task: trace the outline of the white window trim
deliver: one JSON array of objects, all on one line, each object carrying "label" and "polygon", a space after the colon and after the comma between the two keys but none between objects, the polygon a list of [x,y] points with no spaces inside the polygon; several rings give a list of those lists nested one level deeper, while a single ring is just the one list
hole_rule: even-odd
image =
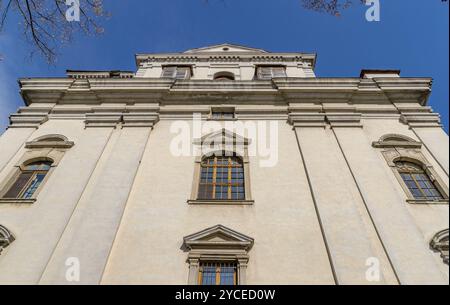
[{"label": "white window trim", "polygon": [[200,285],[199,278],[200,264],[203,262],[235,262],[237,265],[237,285],[247,285],[246,271],[249,259],[248,253],[254,245],[254,239],[245,235],[228,228],[222,225],[217,225],[212,227],[191,235],[184,237],[183,249],[189,252],[187,260],[189,264],[189,270],[188,285]]},{"label": "white window trim", "polygon": [[[248,146],[252,141],[225,129],[220,130],[206,135],[199,139],[194,139],[194,145],[197,145],[203,148],[206,142],[215,144],[213,149],[204,149],[208,152],[207,156],[214,155],[221,156],[223,152],[233,153],[240,157],[243,163],[244,171],[244,178],[245,200],[199,200],[198,197],[199,186],[201,171],[201,163],[205,155],[197,156],[195,160],[193,181],[192,185],[192,189],[190,197],[187,201],[188,204],[193,205],[250,205],[254,204],[254,200],[252,199],[250,175],[250,164],[248,154]],[[235,149],[242,146],[242,150]],[[235,146],[238,142],[239,146]]]},{"label": "white window trim", "polygon": [[[382,136],[379,141],[373,142],[373,147],[382,149],[382,154],[405,193],[407,197],[406,202],[412,204],[449,204],[449,197],[448,188],[433,167],[427,160],[421,151],[422,143],[416,141],[406,136],[394,134]],[[422,167],[422,168],[429,177],[444,198],[440,200],[424,200],[416,199],[411,192],[398,171],[396,164],[394,164],[399,161],[405,161],[414,163]],[[396,138],[400,140],[388,140]]]},{"label": "white window trim", "polygon": [[[36,201],[39,194],[46,185],[48,180],[68,149],[74,146],[74,143],[70,141],[65,137],[60,135],[45,135],[25,144],[26,151],[18,162],[14,166],[13,168],[2,182],[0,182],[0,204],[32,204]],[[27,164],[38,161],[43,161],[43,160],[52,162],[51,167],[41,184],[33,194],[32,198],[23,199],[21,198],[2,198],[16,181],[20,174]],[[64,141],[45,141],[46,138],[53,138],[55,137],[61,138]]]}]

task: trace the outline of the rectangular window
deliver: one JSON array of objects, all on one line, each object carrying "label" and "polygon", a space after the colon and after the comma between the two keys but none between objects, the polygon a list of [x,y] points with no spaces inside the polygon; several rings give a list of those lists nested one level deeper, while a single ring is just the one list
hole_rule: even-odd
[{"label": "rectangular window", "polygon": [[220,107],[211,107],[210,119],[215,120],[227,120],[234,119],[235,117],[235,107],[231,106],[222,106]]},{"label": "rectangular window", "polygon": [[235,117],[234,112],[227,112],[213,111],[211,114],[211,119],[219,120],[224,119],[233,119]]},{"label": "rectangular window", "polygon": [[409,162],[396,162],[397,169],[405,184],[415,199],[422,200],[442,200],[444,197],[438,190],[436,186],[425,171],[419,166],[413,163]]},{"label": "rectangular window", "polygon": [[200,180],[198,196],[198,199],[203,200],[245,200],[245,192],[244,169],[242,161],[236,157],[211,157],[203,160],[201,164]]},{"label": "rectangular window", "polygon": [[22,192],[25,187],[28,183],[33,175],[33,173],[31,172],[22,172],[15,182],[5,195],[4,194],[3,198],[19,198],[19,196]]},{"label": "rectangular window", "polygon": [[3,196],[3,198],[8,199],[28,199],[33,198],[33,196],[39,187],[42,183],[49,171],[51,167],[51,162],[45,161],[43,162],[38,162],[32,163],[26,166],[20,173],[16,179],[13,184],[9,189]]},{"label": "rectangular window", "polygon": [[162,78],[187,79],[191,78],[191,67],[187,66],[165,66],[167,67],[163,67]]},{"label": "rectangular window", "polygon": [[257,78],[260,79],[265,80],[269,80],[273,78],[282,77],[287,77],[285,67],[281,66],[261,66],[257,68]]},{"label": "rectangular window", "polygon": [[237,267],[236,263],[201,263],[199,271],[199,281],[200,285],[237,285]]}]

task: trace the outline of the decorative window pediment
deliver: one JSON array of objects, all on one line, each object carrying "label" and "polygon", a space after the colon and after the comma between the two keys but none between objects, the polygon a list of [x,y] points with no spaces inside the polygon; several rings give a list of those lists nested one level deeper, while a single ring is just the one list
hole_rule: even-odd
[{"label": "decorative window pediment", "polygon": [[436,252],[440,252],[441,256],[443,259],[444,263],[449,264],[449,229],[447,229],[437,233],[433,238],[430,244],[431,248]]},{"label": "decorative window pediment", "polygon": [[233,145],[240,144],[247,145],[251,144],[251,140],[241,136],[224,128],[223,129],[216,131],[206,135],[199,139],[194,139],[194,144],[198,145],[207,146],[211,146],[215,144],[217,145],[224,144],[235,144]]},{"label": "decorative window pediment", "polygon": [[254,239],[221,225],[215,226],[185,237],[183,245],[184,249],[189,252],[188,258],[189,266],[189,284],[194,285],[216,285],[227,284],[242,285],[246,284],[246,271],[249,258],[248,252],[252,247],[254,243]]},{"label": "decorative window pediment", "polygon": [[421,148],[422,144],[421,142],[416,141],[409,137],[403,135],[395,134],[389,134],[381,137],[379,140],[372,143],[373,147],[380,148],[393,147],[414,148]]},{"label": "decorative window pediment", "polygon": [[191,197],[188,201],[189,204],[207,204],[220,205],[224,204],[228,205],[232,204],[237,205],[252,205],[254,202],[251,196],[248,149],[251,140],[225,129],[221,129],[202,137],[202,138],[194,140],[194,144],[201,146],[201,152],[196,159]]},{"label": "decorative window pediment", "polygon": [[2,251],[2,250],[10,245],[15,239],[11,232],[5,227],[1,225],[0,226],[0,255]]},{"label": "decorative window pediment", "polygon": [[68,140],[66,136],[60,135],[55,135],[48,135],[40,137],[32,141],[25,143],[25,147],[30,149],[51,148],[59,148],[68,149],[74,146],[74,142]]},{"label": "decorative window pediment", "polygon": [[254,241],[253,239],[243,234],[237,232],[222,225],[217,225],[197,233],[190,235],[184,238],[184,243],[187,248],[191,250],[201,250],[224,249],[232,249],[236,251],[242,251],[243,254],[250,250],[253,245]]}]

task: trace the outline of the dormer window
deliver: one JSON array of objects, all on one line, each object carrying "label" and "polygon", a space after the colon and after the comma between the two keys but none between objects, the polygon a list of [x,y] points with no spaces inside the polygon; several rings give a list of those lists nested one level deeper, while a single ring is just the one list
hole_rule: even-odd
[{"label": "dormer window", "polygon": [[257,79],[265,80],[269,80],[273,78],[282,77],[287,77],[286,72],[286,70],[284,66],[259,66],[261,67],[257,67],[257,69],[256,73]]},{"label": "dormer window", "polygon": [[235,108],[233,107],[212,107],[211,110],[210,119],[213,120],[231,120],[235,118]]},{"label": "dormer window", "polygon": [[219,72],[215,74],[214,75],[214,80],[217,81],[231,81],[235,80],[235,77],[233,73],[229,72]]},{"label": "dormer window", "polygon": [[185,79],[189,79],[192,75],[190,66],[165,66],[167,67],[163,67],[162,78]]}]

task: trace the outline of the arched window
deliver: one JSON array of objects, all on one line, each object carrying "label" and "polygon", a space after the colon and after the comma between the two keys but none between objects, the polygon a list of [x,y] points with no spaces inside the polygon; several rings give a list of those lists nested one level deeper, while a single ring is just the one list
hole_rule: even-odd
[{"label": "arched window", "polygon": [[236,156],[212,156],[203,159],[201,163],[200,185],[199,186],[198,199],[203,200],[245,200],[244,166],[242,160]]},{"label": "arched window", "polygon": [[229,72],[219,72],[214,75],[214,80],[219,81],[231,81],[235,80],[235,77],[233,73]]},{"label": "arched window", "polygon": [[410,162],[401,161],[397,161],[395,164],[398,171],[404,182],[415,199],[420,200],[441,200],[445,198],[443,196],[429,176],[422,167],[414,163]]},{"label": "arched window", "polygon": [[9,189],[3,196],[3,198],[7,198],[26,199],[30,199],[42,183],[44,179],[49,171],[51,167],[52,163],[51,161],[37,161],[28,164],[22,167],[20,172],[13,184]]}]

